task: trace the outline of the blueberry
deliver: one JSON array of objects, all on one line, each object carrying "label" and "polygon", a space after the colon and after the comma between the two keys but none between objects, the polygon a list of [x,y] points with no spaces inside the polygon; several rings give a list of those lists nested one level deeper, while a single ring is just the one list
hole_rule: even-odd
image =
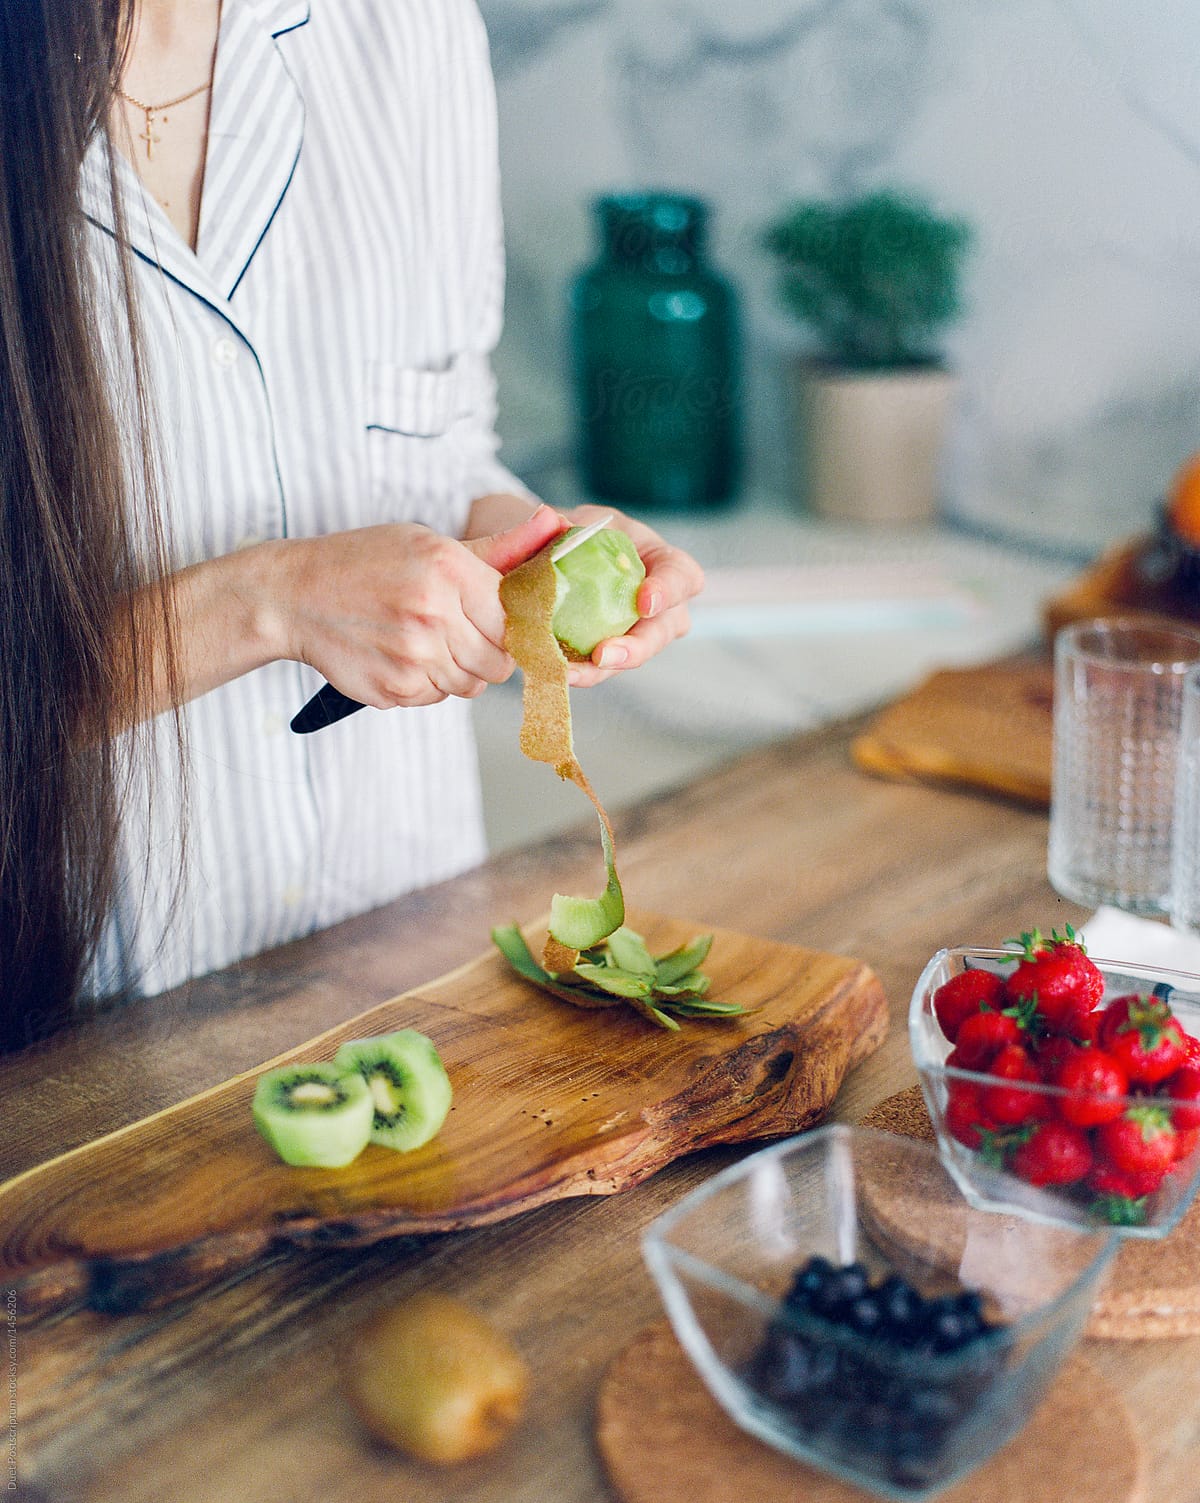
[{"label": "blueberry", "polygon": [[956,1307],[962,1326],[964,1341],[972,1339],[987,1329],[987,1323],[984,1317],[982,1299],[977,1291],[967,1291],[957,1296]]},{"label": "blueberry", "polygon": [[861,1263],[854,1262],[846,1265],[838,1271],[837,1277],[843,1293],[843,1297],[847,1302],[857,1299],[867,1292],[870,1286],[869,1274]]},{"label": "blueberry", "polygon": [[831,1319],[844,1319],[844,1313],[853,1302],[867,1293],[869,1282],[866,1271],[860,1264],[850,1264],[831,1272],[814,1298],[813,1307],[816,1312]]},{"label": "blueberry", "polygon": [[[771,1327],[748,1378],[761,1392],[783,1408],[800,1433],[907,1486],[925,1486],[937,1479],[942,1455],[955,1429],[993,1380],[1004,1360],[1001,1342],[980,1337],[998,1337],[1005,1329],[987,1322],[980,1294],[970,1289],[927,1299],[901,1276],[893,1274],[874,1287],[862,1263],[839,1266],[815,1256],[796,1272],[785,1303],[798,1312],[797,1323],[812,1332],[815,1317],[867,1341],[846,1341],[832,1332],[807,1336],[783,1323]],[[938,1381],[936,1363],[924,1379],[896,1366],[892,1353],[902,1350],[919,1357],[954,1352],[969,1343],[972,1351],[955,1365],[953,1381]]]},{"label": "blueberry", "polygon": [[854,1330],[864,1335],[873,1335],[883,1327],[884,1319],[876,1294],[866,1293],[851,1302],[846,1310],[847,1324]]},{"label": "blueberry", "polygon": [[771,1328],[758,1354],[750,1375],[753,1385],[766,1397],[774,1401],[786,1403],[798,1398],[805,1393],[811,1381],[812,1366],[810,1349],[798,1333],[777,1326]]},{"label": "blueberry", "polygon": [[953,1393],[946,1389],[929,1388],[911,1392],[907,1418],[913,1427],[924,1432],[943,1430],[960,1417],[960,1406]]},{"label": "blueberry", "polygon": [[899,1276],[892,1275],[881,1284],[876,1295],[885,1323],[889,1331],[898,1335],[908,1330],[916,1323],[923,1302],[915,1289]]},{"label": "blueberry", "polygon": [[796,1273],[791,1287],[785,1299],[785,1303],[794,1308],[806,1309],[812,1306],[816,1298],[824,1288],[827,1280],[835,1271],[833,1265],[824,1257],[814,1256]]}]

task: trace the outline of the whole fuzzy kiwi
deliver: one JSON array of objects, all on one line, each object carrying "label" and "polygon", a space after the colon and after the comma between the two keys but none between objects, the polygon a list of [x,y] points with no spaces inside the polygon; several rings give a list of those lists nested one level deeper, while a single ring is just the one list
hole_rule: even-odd
[{"label": "whole fuzzy kiwi", "polygon": [[459,1300],[435,1293],[419,1293],[372,1319],[350,1342],[346,1379],[350,1400],[367,1429],[377,1439],[420,1460],[454,1464],[492,1451],[508,1434],[523,1414],[530,1381],[527,1366],[506,1337]]}]

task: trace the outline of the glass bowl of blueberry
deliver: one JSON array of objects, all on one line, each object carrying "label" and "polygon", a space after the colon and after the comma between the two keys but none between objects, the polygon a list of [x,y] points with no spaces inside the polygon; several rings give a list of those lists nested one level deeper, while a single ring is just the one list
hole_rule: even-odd
[{"label": "glass bowl of blueberry", "polygon": [[931,1145],[896,1135],[837,1125],[762,1149],[704,1183],[649,1227],[643,1249],[676,1334],[713,1396],[739,1426],[801,1461],[891,1499],[925,1499],[981,1464],[1023,1426],[1079,1336],[1119,1240],[1111,1230],[1062,1226],[980,1211],[964,1200]]},{"label": "glass bowl of blueberry", "polygon": [[1032,932],[1006,949],[953,947],[935,953],[916,984],[909,1013],[910,1042],[925,1100],[946,1166],[964,1195],[979,1207],[1079,1225],[1110,1223],[1126,1235],[1162,1238],[1180,1223],[1200,1185],[1200,977],[1158,967],[1092,958],[1070,928],[1063,935]]}]

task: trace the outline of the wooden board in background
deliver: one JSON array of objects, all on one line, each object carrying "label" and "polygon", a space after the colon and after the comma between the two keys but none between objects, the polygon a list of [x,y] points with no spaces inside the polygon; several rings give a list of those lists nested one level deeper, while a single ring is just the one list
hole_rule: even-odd
[{"label": "wooden board in background", "polygon": [[852,754],[857,766],[875,774],[985,790],[1040,807],[1048,807],[1051,781],[1053,667],[1047,660],[1005,660],[974,668],[937,671],[907,695],[885,708],[852,744]]},{"label": "wooden board in background", "polygon": [[[625,1008],[583,1010],[552,998],[518,978],[496,952],[365,1013],[254,1070],[0,1184],[0,1266],[5,1284],[21,1286],[23,1308],[43,1310],[87,1294],[136,1291],[139,1267],[147,1299],[158,1302],[247,1261],[276,1243],[361,1245],[389,1236],[451,1230],[500,1220],[561,1197],[612,1193],[635,1184],[680,1155],[707,1145],[798,1132],[825,1115],[847,1070],[878,1047],[887,1031],[887,1003],[876,976],[860,962],[718,930],[707,963],[713,996],[754,1010],[722,1021],[684,1021],[678,1034],[661,1030]],[[419,1151],[403,1155],[372,1145],[343,1170],[299,1169],[282,1164],[253,1128],[249,1104],[260,1070],[286,1061],[329,1059],[345,1039],[382,1034],[401,1027],[417,1027],[436,1042],[455,1088],[454,1104],[441,1134]],[[690,940],[701,926],[643,913],[629,916],[656,954]]]}]

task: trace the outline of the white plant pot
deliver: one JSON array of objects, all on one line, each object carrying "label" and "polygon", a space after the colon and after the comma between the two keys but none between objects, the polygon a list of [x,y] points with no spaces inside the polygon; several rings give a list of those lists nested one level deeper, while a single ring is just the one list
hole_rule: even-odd
[{"label": "white plant pot", "polygon": [[931,521],[937,510],[940,469],[947,423],[956,381],[951,373],[935,368],[916,368],[899,371],[844,373],[805,364],[794,372],[795,449],[798,487],[808,508],[831,520],[876,525],[908,524]]}]

